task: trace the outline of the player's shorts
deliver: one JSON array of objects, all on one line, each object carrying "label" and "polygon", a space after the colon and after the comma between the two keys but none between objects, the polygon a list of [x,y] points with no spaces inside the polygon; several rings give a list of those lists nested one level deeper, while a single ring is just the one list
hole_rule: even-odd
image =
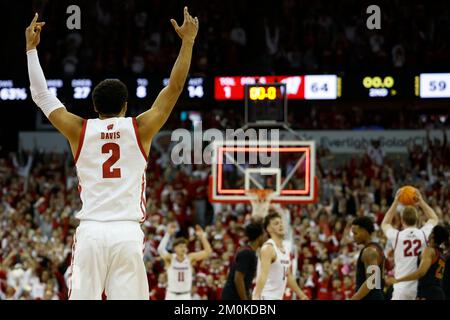
[{"label": "player's shorts", "polygon": [[100,300],[104,291],[107,299],[118,300],[149,300],[149,289],[145,266],[143,261],[144,235],[138,222],[126,221],[103,222],[89,221],[82,221],[76,231],[72,250],[71,275],[68,282],[69,300]]},{"label": "player's shorts", "polygon": [[282,298],[274,297],[270,297],[266,295],[267,296],[261,296],[260,300],[282,300]]},{"label": "player's shorts", "polygon": [[165,300],[191,300],[191,293],[189,292],[178,293],[167,291],[166,293]]},{"label": "player's shorts", "polygon": [[392,300],[415,300],[417,295],[417,289],[413,287],[414,288],[408,287],[395,287],[394,285],[394,288],[391,301]]}]

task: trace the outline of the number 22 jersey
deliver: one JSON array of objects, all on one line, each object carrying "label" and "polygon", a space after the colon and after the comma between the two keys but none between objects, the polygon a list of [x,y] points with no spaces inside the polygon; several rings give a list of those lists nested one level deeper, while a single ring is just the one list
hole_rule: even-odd
[{"label": "number 22 jersey", "polygon": [[79,183],[78,187],[82,204],[82,208],[75,217],[81,220],[106,221],[134,221],[141,222],[145,221],[146,203],[145,192],[146,184],[145,173],[148,160],[140,141],[136,119],[132,118],[117,117],[116,118],[84,120],[82,131],[77,152],[75,156],[75,162]]}]

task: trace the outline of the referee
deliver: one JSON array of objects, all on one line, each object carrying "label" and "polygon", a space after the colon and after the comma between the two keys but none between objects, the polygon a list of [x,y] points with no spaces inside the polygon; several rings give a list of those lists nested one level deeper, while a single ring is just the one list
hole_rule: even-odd
[{"label": "referee", "polygon": [[250,291],[252,283],[256,273],[257,265],[257,258],[256,251],[264,242],[264,233],[262,224],[254,222],[252,222],[246,226],[245,233],[248,239],[247,245],[239,248],[235,256],[229,272],[228,277],[222,292],[222,300],[251,300],[251,295]]}]

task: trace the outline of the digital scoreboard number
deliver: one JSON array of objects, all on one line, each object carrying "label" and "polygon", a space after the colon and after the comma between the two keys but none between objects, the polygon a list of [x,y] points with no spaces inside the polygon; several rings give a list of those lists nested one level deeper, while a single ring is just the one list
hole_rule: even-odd
[{"label": "digital scoreboard number", "polygon": [[421,73],[416,79],[416,96],[419,96],[421,98],[450,98],[450,73]]},{"label": "digital scoreboard number", "polygon": [[276,83],[272,84],[254,84],[245,86],[245,120],[246,124],[258,125],[273,124],[284,124],[287,119],[287,93],[286,84],[280,83]]},{"label": "digital scoreboard number", "polygon": [[363,87],[367,90],[368,97],[373,98],[385,98],[395,96],[397,95],[396,82],[393,76],[367,76],[363,78],[362,83]]}]

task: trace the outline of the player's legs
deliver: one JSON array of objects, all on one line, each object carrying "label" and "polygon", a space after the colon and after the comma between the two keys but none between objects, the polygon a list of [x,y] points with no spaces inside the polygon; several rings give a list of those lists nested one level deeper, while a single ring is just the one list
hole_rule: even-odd
[{"label": "player's legs", "polygon": [[109,266],[105,286],[105,293],[108,299],[115,300],[149,300],[149,288],[145,265],[143,259],[143,234],[138,224],[132,225],[125,223],[121,225],[116,225],[111,228],[111,233],[109,236],[111,243],[109,250]]},{"label": "player's legs", "polygon": [[393,290],[392,296],[391,300],[415,300],[417,295],[417,282],[413,282],[413,283],[407,285],[403,285],[402,283],[394,285]]},{"label": "player's legs", "polygon": [[192,298],[190,293],[182,294],[175,294],[168,291],[166,293],[165,300],[191,300]]},{"label": "player's legs", "polygon": [[417,291],[415,290],[400,289],[396,289],[394,288],[391,301],[392,300],[414,300],[416,299]]},{"label": "player's legs", "polygon": [[106,276],[107,268],[105,257],[105,251],[98,233],[93,227],[80,226],[77,230],[74,239],[72,254],[71,274],[68,285],[69,289],[69,300],[101,300],[102,294],[104,287],[104,280]]}]

